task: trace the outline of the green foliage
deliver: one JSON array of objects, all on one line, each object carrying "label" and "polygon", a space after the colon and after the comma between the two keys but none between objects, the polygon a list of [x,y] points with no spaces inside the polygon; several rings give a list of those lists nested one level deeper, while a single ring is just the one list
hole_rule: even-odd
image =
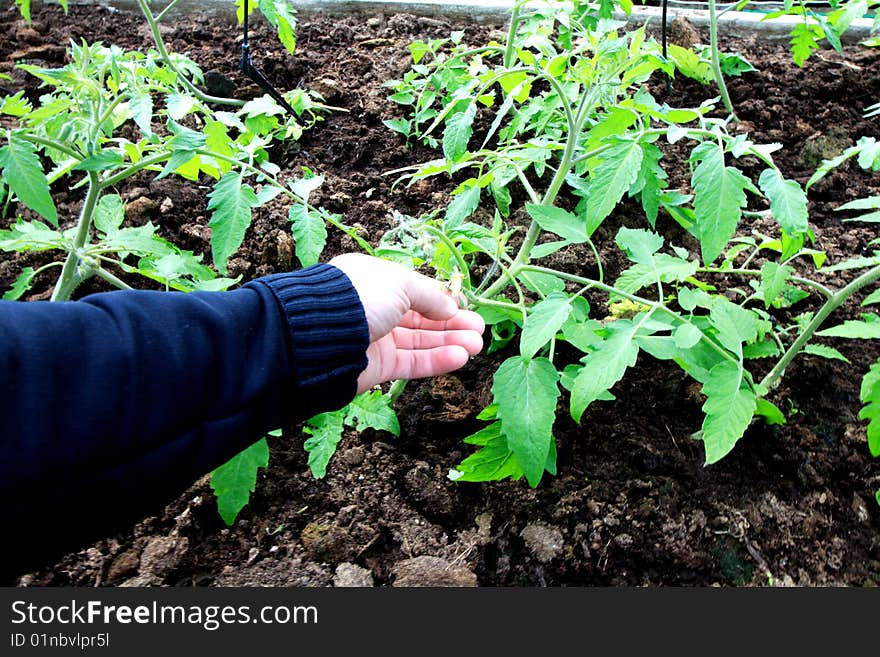
[{"label": "green foliage", "polygon": [[325,477],[327,467],[342,437],[346,426],[354,428],[359,432],[368,429],[385,431],[399,437],[400,429],[399,422],[392,406],[392,398],[378,390],[372,390],[359,395],[343,409],[320,414],[310,419],[303,428],[303,432],[311,436],[304,442],[304,447],[309,454],[308,465],[314,476],[319,479]]},{"label": "green foliage", "polygon": [[219,514],[227,525],[232,525],[240,511],[248,503],[251,493],[255,490],[258,469],[268,467],[269,451],[267,440],[263,438],[235,456],[226,463],[212,472],[210,485],[216,496]]}]

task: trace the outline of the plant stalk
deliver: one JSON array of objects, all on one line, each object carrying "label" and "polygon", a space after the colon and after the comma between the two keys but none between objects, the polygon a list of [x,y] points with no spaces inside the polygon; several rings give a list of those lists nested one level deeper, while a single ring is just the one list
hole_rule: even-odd
[{"label": "plant stalk", "polygon": [[713,72],[716,80],[722,100],[726,109],[732,118],[736,120],[735,114],[726,85],[721,68],[720,59],[720,54],[718,42],[718,18],[716,8],[716,0],[708,0],[709,14],[710,21],[709,25],[710,39],[710,46]]},{"label": "plant stalk", "polygon": [[72,247],[68,253],[58,280],[52,294],[51,301],[65,301],[69,300],[73,292],[81,281],[78,272],[81,259],[79,254],[89,238],[93,214],[99,198],[101,191],[97,172],[89,171],[87,174],[89,182],[88,190],[81,209],[76,233]]},{"label": "plant stalk", "polygon": [[760,382],[760,389],[769,390],[776,385],[787,367],[812,337],[827,317],[850,297],[864,287],[880,279],[880,265],[867,271],[833,294],[819,310],[808,325],[783,355],[774,367]]},{"label": "plant stalk", "polygon": [[153,39],[162,60],[177,76],[181,83],[186,87],[202,102],[230,106],[244,106],[245,102],[237,99],[218,97],[207,94],[202,91],[174,65],[160,32],[158,22],[149,7],[146,0],[137,0],[139,6],[149,25]]}]

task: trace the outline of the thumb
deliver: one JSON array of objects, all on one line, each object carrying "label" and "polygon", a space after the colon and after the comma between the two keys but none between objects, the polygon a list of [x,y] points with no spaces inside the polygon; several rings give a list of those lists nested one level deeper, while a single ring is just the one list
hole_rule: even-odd
[{"label": "thumb", "polygon": [[458,310],[458,306],[452,297],[445,293],[441,286],[441,283],[411,270],[402,283],[402,289],[410,301],[411,309],[430,319],[437,320],[446,320],[454,316]]}]

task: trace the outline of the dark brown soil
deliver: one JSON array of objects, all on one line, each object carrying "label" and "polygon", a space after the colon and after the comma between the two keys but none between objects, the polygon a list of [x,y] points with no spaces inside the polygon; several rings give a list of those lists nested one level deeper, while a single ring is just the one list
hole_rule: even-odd
[{"label": "dark brown soil", "polygon": [[[410,384],[398,404],[401,438],[370,431],[345,436],[324,480],[315,480],[308,471],[301,432],[294,426],[272,442],[271,466],[260,475],[257,491],[233,528],[223,526],[205,478],[170,505],[129,529],[18,580],[20,585],[323,586],[339,585],[576,586],[611,585],[763,586],[768,584],[870,586],[880,582],[880,512],[873,495],[880,486],[880,463],[868,453],[864,425],[858,418],[858,381],[879,352],[877,345],[841,343],[851,367],[806,356],[796,360],[772,400],[793,413],[785,427],[754,425],[730,456],[704,468],[701,444],[689,436],[700,427],[700,398],[679,370],[644,357],[615,389],[618,401],[593,405],[577,427],[563,410],[556,421],[559,474],[532,491],[524,482],[454,485],[446,475],[468,452],[460,440],[482,424],[474,418],[488,401],[492,373],[505,354],[481,355],[457,374]],[[435,156],[424,149],[411,150],[381,122],[396,115],[381,82],[402,75],[409,65],[408,42],[464,29],[475,43],[504,27],[399,14],[329,16],[301,15],[297,57],[287,58],[262,22],[253,29],[254,59],[278,88],[307,85],[347,112],[335,112],[296,143],[275,150],[274,161],[290,174],[304,165],[327,176],[317,202],[340,213],[374,242],[388,227],[393,209],[415,216],[446,204],[450,187],[441,181],[395,188],[387,171]],[[862,119],[863,108],[880,100],[880,53],[850,47],[843,55],[823,50],[801,69],[793,65],[783,43],[748,39],[726,41],[724,48],[743,52],[760,71],[730,82],[742,128],[758,142],[779,141],[785,148],[774,156],[789,176],[805,182],[818,162],[863,135],[877,135],[877,122]],[[56,6],[38,10],[30,28],[7,6],[0,14],[0,71],[9,72],[16,61],[55,66],[64,61],[63,43],[83,38],[139,48],[151,43],[141,15],[75,5],[67,18]],[[204,252],[208,247],[204,190],[193,184],[143,177],[120,191],[136,211],[162,225],[163,234],[183,248]],[[818,243],[835,260],[864,253],[874,232],[843,222],[831,209],[849,199],[880,194],[880,180],[848,165],[811,190],[811,215]],[[173,15],[164,33],[169,45],[234,83],[243,97],[256,92],[237,73],[238,43],[231,16]],[[247,279],[293,267],[286,211],[263,207],[230,269]],[[694,107],[713,92],[690,81],[677,79],[669,104]],[[610,269],[620,265],[610,237],[635,209],[625,204],[602,236]],[[0,283],[5,288],[30,260],[6,255],[0,262]],[[78,197],[60,190],[62,214],[73,220]],[[353,242],[335,235],[327,254],[354,249]],[[10,85],[37,93],[34,82],[16,71]],[[665,96],[663,81],[656,81],[654,94]],[[840,317],[858,313],[857,304],[840,312]],[[45,297],[45,282],[31,297]]]}]

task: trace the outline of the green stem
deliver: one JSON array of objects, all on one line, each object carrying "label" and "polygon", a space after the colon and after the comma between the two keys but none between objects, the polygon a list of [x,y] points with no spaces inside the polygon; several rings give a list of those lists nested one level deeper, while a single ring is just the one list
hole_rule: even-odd
[{"label": "green stem", "polygon": [[182,84],[186,87],[202,102],[230,106],[244,106],[244,101],[236,99],[212,96],[203,92],[174,65],[160,32],[157,19],[152,13],[146,0],[137,0],[139,6],[149,25],[154,42],[161,58],[168,68],[174,72]]},{"label": "green stem", "polygon": [[100,181],[100,185],[102,189],[108,188],[124,180],[140,171],[161,163],[169,159],[173,153],[169,151],[165,151],[145,158],[134,164]]},{"label": "green stem", "polygon": [[155,22],[160,23],[167,13],[171,10],[178,4],[179,4],[180,0],[172,0],[160,13],[155,16]]},{"label": "green stem", "polygon": [[127,290],[133,289],[133,288],[116,276],[102,267],[99,266],[94,268],[94,273],[101,278],[120,289]]},{"label": "green stem", "polygon": [[735,114],[726,85],[721,68],[720,59],[720,54],[718,42],[718,20],[716,8],[716,0],[708,0],[710,22],[709,26],[711,55],[713,72],[724,105],[731,117],[736,120]]},{"label": "green stem", "polygon": [[387,397],[389,398],[390,404],[394,404],[404,391],[408,382],[406,379],[398,379],[393,381],[387,393]]},{"label": "green stem", "polygon": [[[760,276],[763,272],[756,270],[739,268],[729,269],[724,269],[709,267],[700,267],[697,271],[701,273],[722,274],[729,274],[747,276]],[[791,275],[790,280],[815,289],[827,297],[832,297],[835,292],[821,283],[805,278]]]},{"label": "green stem", "polygon": [[78,274],[78,270],[81,259],[79,254],[89,238],[93,214],[102,190],[96,172],[89,171],[87,174],[89,182],[88,190],[80,213],[79,220],[73,245],[69,251],[58,280],[52,294],[51,301],[67,301],[81,280]]},{"label": "green stem", "polygon": [[831,295],[803,331],[783,355],[774,367],[764,378],[760,384],[760,389],[769,390],[775,386],[789,364],[798,354],[812,337],[827,317],[850,297],[864,287],[880,279],[880,265],[864,273]]},{"label": "green stem", "polygon": [[669,308],[662,303],[623,291],[602,282],[556,270],[533,265],[525,265],[520,268],[527,271],[533,271],[552,275],[581,284],[589,288],[595,288],[603,291],[649,307],[653,310],[662,311],[685,324],[696,327],[700,332],[702,338],[709,346],[725,359],[740,365],[740,361],[714,341],[695,325],[687,319]]},{"label": "green stem", "polygon": [[503,64],[505,68],[511,68],[514,51],[514,45],[516,32],[520,18],[519,13],[523,3],[516,1],[512,8],[510,23],[507,37],[503,59]]},{"label": "green stem", "polygon": [[65,144],[51,139],[31,134],[23,134],[22,137],[32,143],[41,145],[45,147],[57,150],[79,161],[84,157],[72,148]]},{"label": "green stem", "polygon": [[467,264],[463,257],[453,242],[447,235],[433,226],[426,225],[422,228],[441,241],[447,248],[454,259],[463,277],[463,282],[466,289],[471,289],[472,285],[469,269]]}]

